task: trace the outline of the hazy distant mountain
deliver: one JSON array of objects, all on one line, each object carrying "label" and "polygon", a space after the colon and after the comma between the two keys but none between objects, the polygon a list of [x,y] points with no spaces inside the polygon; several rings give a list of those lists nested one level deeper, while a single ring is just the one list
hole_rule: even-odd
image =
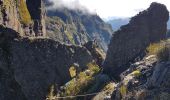
[{"label": "hazy distant mountain", "polygon": [[169,18],[168,25],[168,29],[170,29],[170,16]]},{"label": "hazy distant mountain", "polygon": [[112,27],[114,31],[120,28],[120,26],[124,25],[128,23],[130,19],[128,18],[122,18],[124,19],[121,18],[119,19],[112,19],[107,21],[107,23],[111,24]]},{"label": "hazy distant mountain", "polygon": [[[130,18],[119,18],[119,19],[118,18],[116,19],[113,18],[113,19],[110,19],[110,20],[106,21],[108,23],[111,24],[111,25],[114,31],[115,31],[120,28],[120,26],[127,24],[129,22]],[[168,27],[168,29],[170,29],[170,20],[168,21],[168,26],[167,27]],[[170,18],[169,19],[170,19]]]}]

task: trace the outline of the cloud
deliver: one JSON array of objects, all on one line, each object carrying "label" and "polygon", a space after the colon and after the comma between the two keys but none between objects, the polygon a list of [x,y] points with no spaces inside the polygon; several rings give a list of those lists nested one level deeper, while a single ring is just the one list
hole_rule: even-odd
[{"label": "cloud", "polygon": [[71,9],[77,9],[85,11],[89,10],[88,11],[95,13],[97,13],[100,17],[104,18],[115,17],[130,17],[135,15],[144,9],[147,9],[152,2],[156,2],[155,1],[166,5],[169,10],[170,10],[170,0],[51,0],[49,1],[53,1],[54,5],[53,8],[60,8],[65,7]]},{"label": "cloud", "polygon": [[53,5],[48,7],[48,9],[54,9],[67,8],[73,10],[80,10],[85,13],[91,13],[92,14],[96,12],[92,11],[91,12],[88,8],[87,10],[87,7],[83,5],[78,1],[80,0],[48,0],[49,2],[53,2]]}]

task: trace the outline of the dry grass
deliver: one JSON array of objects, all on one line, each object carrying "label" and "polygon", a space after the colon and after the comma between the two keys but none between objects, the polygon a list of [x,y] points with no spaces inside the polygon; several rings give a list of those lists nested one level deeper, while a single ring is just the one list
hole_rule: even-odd
[{"label": "dry grass", "polygon": [[170,40],[165,40],[167,41],[162,41],[158,43],[151,44],[147,49],[149,55],[156,55],[159,62],[160,61],[169,61],[170,59],[169,55],[170,53]]},{"label": "dry grass", "polygon": [[[27,6],[24,0],[17,0],[19,13],[20,17],[20,19],[21,23],[27,25],[32,23],[31,17],[29,12],[27,8]],[[19,3],[19,1],[20,1],[20,2]]]},{"label": "dry grass", "polygon": [[160,41],[162,42],[150,44],[147,48],[148,54],[151,55],[156,55],[158,51],[164,47],[165,46],[165,42],[164,41]]},{"label": "dry grass", "polygon": [[156,55],[157,55],[158,62],[159,61],[170,61],[169,55],[170,57],[169,53],[170,55],[170,48],[167,44],[166,46],[164,46],[160,49],[159,50]]}]

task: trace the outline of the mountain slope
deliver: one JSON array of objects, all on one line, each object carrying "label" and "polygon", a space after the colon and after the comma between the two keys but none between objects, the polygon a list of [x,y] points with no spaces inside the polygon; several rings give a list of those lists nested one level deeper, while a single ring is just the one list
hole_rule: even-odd
[{"label": "mountain slope", "polygon": [[106,22],[110,24],[111,24],[113,30],[115,31],[119,29],[120,27],[120,26],[124,25],[128,23],[130,19],[128,18],[121,18],[123,19],[119,18],[121,19],[112,19]]},{"label": "mountain slope", "polygon": [[47,24],[47,36],[56,40],[59,40],[65,43],[72,44],[82,45],[88,41],[92,40],[96,40],[99,44],[105,51],[107,50],[107,46],[109,42],[112,32],[113,32],[111,27],[110,25],[105,23],[99,16],[93,14],[85,13],[79,10],[72,10],[65,8],[59,8],[61,9],[52,10],[48,10],[47,17],[48,15]]}]

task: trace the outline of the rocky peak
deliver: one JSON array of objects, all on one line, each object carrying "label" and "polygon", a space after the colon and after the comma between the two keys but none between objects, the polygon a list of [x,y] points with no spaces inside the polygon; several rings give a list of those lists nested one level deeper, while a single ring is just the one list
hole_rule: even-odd
[{"label": "rocky peak", "polygon": [[120,73],[127,69],[128,67],[129,62],[133,62],[135,59],[139,58],[139,59],[143,57],[145,54],[146,47],[150,44],[154,42],[161,41],[159,40],[165,39],[166,35],[167,27],[167,22],[169,17],[169,13],[166,7],[162,4],[156,3],[152,3],[148,9],[144,11],[139,13],[139,14],[132,18],[128,24],[123,26],[117,31],[113,34],[111,41],[108,48],[109,48],[107,54],[106,59],[104,63],[104,72],[107,73],[116,78],[120,75]]}]

